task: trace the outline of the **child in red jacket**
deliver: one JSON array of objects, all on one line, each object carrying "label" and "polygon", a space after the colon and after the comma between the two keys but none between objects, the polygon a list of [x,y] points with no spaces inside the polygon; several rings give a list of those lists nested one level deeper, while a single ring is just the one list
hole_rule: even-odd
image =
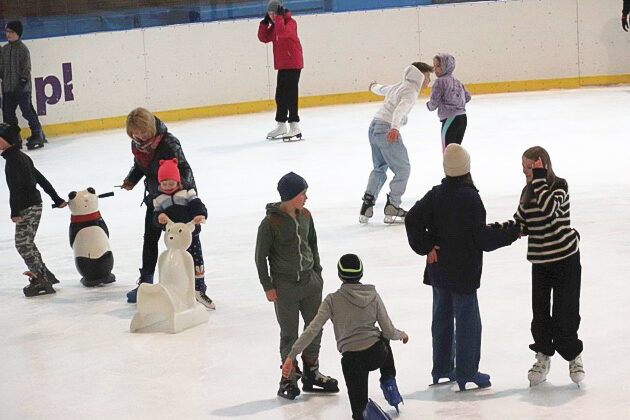
[{"label": "child in red jacket", "polygon": [[[259,40],[264,43],[273,42],[274,67],[278,72],[275,99],[277,107],[276,117],[277,127],[266,135],[269,140],[278,138],[289,139],[293,137],[301,138],[301,131],[298,123],[300,120],[298,114],[298,85],[303,62],[302,47],[297,32],[297,23],[291,16],[291,12],[283,8],[281,0],[269,0],[266,17],[260,22],[258,34]],[[286,121],[290,122],[287,130]]]}]

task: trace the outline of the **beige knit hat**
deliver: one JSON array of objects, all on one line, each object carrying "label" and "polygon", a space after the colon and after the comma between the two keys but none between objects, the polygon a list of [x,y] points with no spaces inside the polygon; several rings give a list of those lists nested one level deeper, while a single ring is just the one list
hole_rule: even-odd
[{"label": "beige knit hat", "polygon": [[463,147],[455,143],[450,143],[444,151],[443,162],[444,171],[447,176],[454,177],[462,176],[470,172],[470,155]]}]

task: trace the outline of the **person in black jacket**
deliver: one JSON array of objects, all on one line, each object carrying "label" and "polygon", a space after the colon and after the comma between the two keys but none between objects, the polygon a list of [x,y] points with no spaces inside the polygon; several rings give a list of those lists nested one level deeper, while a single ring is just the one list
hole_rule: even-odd
[{"label": "person in black jacket", "polygon": [[[149,111],[143,108],[136,108],[128,114],[126,126],[127,133],[132,140],[131,149],[134,159],[134,165],[124,180],[121,188],[131,190],[144,177],[145,192],[143,201],[147,208],[145,219],[145,226],[142,259],[142,266],[138,283],[153,283],[153,276],[157,262],[158,254],[158,242],[161,235],[161,229],[154,225],[152,219],[154,210],[152,198],[158,194],[159,184],[158,179],[159,161],[178,158],[178,166],[181,176],[181,184],[183,189],[196,189],[195,182],[192,171],[183,153],[180,142],[169,132],[165,124],[156,117]],[[127,293],[128,303],[135,303],[136,299],[137,287]]]},{"label": "person in black jacket", "polygon": [[23,289],[26,296],[54,293],[52,284],[59,282],[46,266],[34,241],[42,214],[42,202],[41,195],[36,187],[38,183],[54,202],[54,207],[63,208],[68,204],[59,196],[49,182],[35,167],[31,158],[18,149],[17,144],[19,140],[19,127],[1,123],[0,128],[0,147],[2,157],[6,160],[5,173],[10,195],[9,201],[11,210],[11,219],[16,224],[15,239],[15,246],[20,255],[24,259],[29,271],[25,273],[30,277],[30,284]]},{"label": "person in black jacket", "polygon": [[205,274],[203,254],[199,236],[201,229],[200,224],[205,222],[207,215],[207,210],[194,189],[181,189],[181,177],[179,171],[177,157],[169,160],[161,160],[158,175],[158,180],[160,184],[160,193],[153,200],[154,211],[153,220],[154,225],[163,230],[169,222],[180,223],[188,223],[192,221],[196,224],[192,237],[192,242],[187,251],[193,256],[195,274],[195,296],[197,301],[209,309],[215,309],[215,304],[206,294]]},{"label": "person in black jacket", "polygon": [[622,27],[624,31],[628,32],[628,15],[630,12],[630,0],[623,0],[623,5],[621,21]]},{"label": "person in black jacket", "polygon": [[[416,253],[427,256],[427,263],[424,273],[424,283],[433,286],[433,313],[432,326],[433,348],[433,382],[438,383],[440,379],[457,380],[460,389],[465,389],[466,382],[473,382],[480,387],[490,387],[490,376],[478,371],[481,345],[481,322],[476,291],[480,286],[482,267],[482,250],[487,252],[512,244],[519,236],[519,226],[513,222],[493,227],[486,225],[486,214],[484,206],[470,175],[470,157],[464,148],[457,144],[449,144],[445,150],[443,163],[446,176],[440,185],[433,187],[408,213],[405,222],[409,244]],[[455,337],[455,354],[453,354],[453,341]],[[454,332],[454,319],[457,327]]]}]

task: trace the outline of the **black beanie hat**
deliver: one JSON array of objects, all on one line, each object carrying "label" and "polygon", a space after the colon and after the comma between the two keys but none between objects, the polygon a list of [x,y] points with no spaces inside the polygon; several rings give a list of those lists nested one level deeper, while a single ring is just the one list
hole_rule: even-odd
[{"label": "black beanie hat", "polygon": [[10,21],[6,24],[5,28],[9,29],[13,31],[20,37],[22,36],[23,30],[23,26],[21,22],[22,21],[15,20],[17,21]]},{"label": "black beanie hat", "polygon": [[357,282],[362,278],[363,274],[363,267],[362,262],[358,256],[354,254],[344,254],[340,259],[338,263],[338,273],[339,277],[345,281],[350,282]]},{"label": "black beanie hat", "polygon": [[283,176],[278,182],[277,189],[280,195],[282,201],[289,201],[308,188],[308,184],[306,182],[302,177],[298,175],[293,172],[290,172]]},{"label": "black beanie hat", "polygon": [[20,130],[18,127],[14,126],[4,123],[0,123],[0,136],[10,144],[14,145],[18,143],[18,137]]}]

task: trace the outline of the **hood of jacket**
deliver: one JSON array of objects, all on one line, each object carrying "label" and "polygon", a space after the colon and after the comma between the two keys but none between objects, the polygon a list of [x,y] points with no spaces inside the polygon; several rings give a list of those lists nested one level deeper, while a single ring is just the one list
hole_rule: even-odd
[{"label": "hood of jacket", "polygon": [[456,62],[455,64],[455,59],[452,55],[445,53],[440,53],[436,55],[440,60],[441,63],[442,73],[439,77],[447,76],[452,74],[455,68]]},{"label": "hood of jacket", "polygon": [[367,307],[376,298],[377,294],[374,285],[368,285],[357,283],[343,283],[340,289],[340,294],[350,303],[358,307],[363,308]]},{"label": "hood of jacket", "polygon": [[412,84],[418,91],[421,89],[422,83],[424,79],[424,76],[416,66],[410,65],[404,69],[403,81]]},{"label": "hood of jacket", "polygon": [[282,216],[283,217],[291,218],[291,216],[285,212],[280,208],[281,202],[274,202],[272,203],[268,203],[265,208],[266,208],[266,215],[275,214]]}]

